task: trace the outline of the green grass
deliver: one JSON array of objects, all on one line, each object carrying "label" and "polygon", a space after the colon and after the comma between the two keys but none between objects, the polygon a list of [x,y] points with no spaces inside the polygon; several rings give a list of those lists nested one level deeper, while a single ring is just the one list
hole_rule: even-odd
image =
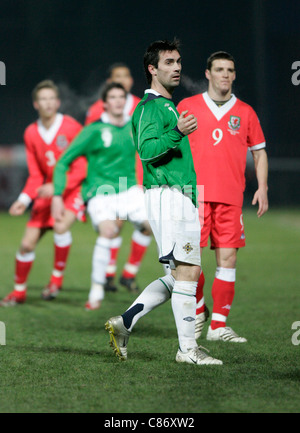
[{"label": "green grass", "polygon": [[[222,367],[209,367],[177,364],[174,359],[177,349],[177,336],[170,303],[166,303],[139,321],[132,334],[128,347],[129,357],[127,362],[120,363],[112,353],[104,327],[107,318],[121,313],[128,308],[135,296],[120,288],[118,292],[107,294],[101,310],[88,312],[83,308],[89,291],[92,252],[96,236],[89,224],[75,224],[73,231],[73,244],[65,277],[64,289],[55,301],[45,302],[40,297],[41,290],[48,281],[52,266],[53,250],[51,233],[47,234],[38,247],[36,253],[36,260],[30,276],[27,303],[21,306],[0,309],[0,320],[6,324],[6,346],[0,346],[0,413],[70,412],[93,413],[237,413],[277,413],[300,412],[300,346],[292,345],[292,323],[300,320],[299,269],[300,221],[299,210],[272,210],[258,221],[255,212],[248,210],[244,212],[247,247],[239,251],[235,301],[228,322],[240,335],[247,337],[249,343],[241,345],[205,341],[206,327],[200,342],[225,363]],[[0,298],[11,290],[14,270],[14,257],[22,235],[27,217],[15,218],[0,213],[1,251],[1,275]],[[142,288],[163,273],[158,261],[154,240],[150,245],[138,276],[138,282]],[[202,259],[206,278],[206,301],[211,310],[212,304],[210,291],[215,269],[214,253],[207,248]],[[119,273],[129,251],[129,241],[132,229],[128,224],[124,231],[123,247],[119,257]]]}]

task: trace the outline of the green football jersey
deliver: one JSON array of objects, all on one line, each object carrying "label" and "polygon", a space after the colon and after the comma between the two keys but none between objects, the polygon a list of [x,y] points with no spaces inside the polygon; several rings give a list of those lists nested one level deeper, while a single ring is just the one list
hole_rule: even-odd
[{"label": "green football jersey", "polygon": [[72,162],[80,156],[84,156],[87,161],[87,175],[82,185],[82,196],[85,201],[98,194],[109,194],[121,192],[137,184],[136,177],[136,151],[133,140],[131,126],[131,120],[121,127],[106,123],[100,120],[84,127],[58,161],[55,168],[53,177],[54,189],[54,195],[61,195],[64,191],[66,184],[67,172]]},{"label": "green football jersey", "polygon": [[151,89],[146,91],[144,97],[138,105],[133,114],[132,123],[133,136],[136,147],[143,165],[143,184],[146,189],[150,189],[154,186],[163,186],[176,187],[191,198],[195,206],[197,206],[197,186],[196,175],[190,147],[188,137],[181,134],[177,127],[179,115],[173,102]]}]

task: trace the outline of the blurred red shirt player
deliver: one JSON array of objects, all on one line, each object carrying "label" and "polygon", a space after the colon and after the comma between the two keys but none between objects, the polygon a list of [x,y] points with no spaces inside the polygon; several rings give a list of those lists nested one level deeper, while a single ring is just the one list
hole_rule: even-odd
[{"label": "blurred red shirt player", "polygon": [[24,138],[29,176],[23,190],[16,201],[10,206],[9,213],[13,216],[22,215],[31,203],[33,202],[30,218],[27,224],[20,248],[16,256],[14,290],[0,302],[1,306],[11,306],[25,302],[27,291],[27,279],[35,257],[35,249],[38,242],[48,229],[54,229],[54,246],[55,250],[53,271],[49,283],[44,289],[42,295],[43,299],[48,300],[56,297],[62,285],[65,266],[72,241],[70,228],[76,219],[84,220],[84,206],[80,192],[80,185],[86,174],[86,160],[82,158],[75,161],[68,175],[67,187],[64,197],[64,201],[66,210],[63,220],[56,223],[51,216],[51,201],[53,192],[52,177],[55,164],[62,153],[69,145],[82,128],[81,124],[71,117],[57,112],[60,104],[58,87],[50,80],[44,80],[38,84],[33,91],[33,105],[39,115],[38,120],[27,127],[25,131]]},{"label": "blurred red shirt player", "polygon": [[[247,342],[245,338],[238,336],[226,323],[234,297],[237,254],[238,249],[245,246],[245,237],[242,211],[247,151],[251,151],[254,161],[258,186],[252,204],[258,203],[258,217],[262,216],[268,209],[267,185],[268,163],[265,147],[265,138],[255,111],[247,104],[238,99],[232,92],[232,85],[236,75],[234,58],[228,53],[221,51],[212,54],[208,59],[205,74],[208,81],[208,91],[185,99],[179,103],[177,110],[181,113],[185,111],[193,113],[198,120],[198,129],[189,136],[190,144],[197,176],[197,185],[204,189],[204,194],[199,193],[201,230],[201,254],[210,237],[211,248],[215,250],[217,268],[212,288],[213,305],[212,318],[207,335],[207,340],[220,340],[240,343]],[[204,323],[208,317],[208,311],[205,305],[203,296],[204,276],[202,271],[198,285],[197,294],[196,339],[200,336]]]}]

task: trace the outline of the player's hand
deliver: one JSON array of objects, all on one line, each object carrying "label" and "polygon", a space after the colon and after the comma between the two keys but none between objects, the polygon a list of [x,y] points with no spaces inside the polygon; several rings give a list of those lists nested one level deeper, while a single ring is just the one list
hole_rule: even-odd
[{"label": "player's hand", "polygon": [[252,205],[256,205],[258,202],[258,207],[257,216],[260,217],[267,212],[268,208],[268,203],[267,188],[259,188],[255,193],[252,201]]},{"label": "player's hand", "polygon": [[52,198],[51,207],[51,212],[52,216],[56,221],[60,222],[63,218],[65,213],[65,209],[62,197],[60,196],[55,196]]},{"label": "player's hand", "polygon": [[191,114],[187,116],[185,115],[189,112],[186,110],[181,113],[178,120],[177,126],[181,133],[185,135],[189,135],[197,129],[197,120],[193,114]]},{"label": "player's hand", "polygon": [[52,183],[47,183],[45,184],[44,184],[37,189],[38,196],[42,198],[50,198],[53,196],[54,188]]},{"label": "player's hand", "polygon": [[9,214],[13,216],[18,216],[22,215],[25,211],[27,207],[26,206],[26,205],[22,203],[23,202],[17,200],[17,201],[14,202],[9,209]]}]

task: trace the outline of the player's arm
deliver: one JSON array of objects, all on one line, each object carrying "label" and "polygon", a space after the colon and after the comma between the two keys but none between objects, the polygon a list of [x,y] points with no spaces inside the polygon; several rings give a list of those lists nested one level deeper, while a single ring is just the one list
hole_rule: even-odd
[{"label": "player's arm", "polygon": [[257,150],[253,150],[252,154],[254,161],[255,168],[258,185],[258,188],[254,195],[252,202],[252,205],[256,205],[258,202],[258,209],[257,213],[258,217],[260,217],[267,212],[268,208],[268,193],[267,195],[268,187],[268,161],[267,154],[264,148]]},{"label": "player's arm", "polygon": [[41,171],[40,167],[36,158],[36,154],[33,145],[25,132],[24,138],[25,144],[25,149],[27,164],[29,175],[26,182],[24,187],[21,193],[15,202],[10,206],[9,211],[10,215],[15,216],[22,215],[31,203],[38,195],[38,191],[39,187],[43,184],[44,180],[44,175]]},{"label": "player's arm", "polygon": [[93,131],[90,127],[86,127],[79,133],[70,145],[57,161],[54,171],[53,178],[54,192],[54,196],[62,195],[66,188],[67,184],[67,174],[73,161],[82,156],[86,156],[91,139],[93,135]]},{"label": "player's arm", "polygon": [[62,196],[66,188],[67,182],[67,173],[73,161],[82,156],[86,155],[88,145],[91,137],[90,131],[88,128],[84,128],[74,140],[64,153],[60,157],[55,167],[53,175],[53,185],[54,189],[53,196],[51,204],[51,213],[54,219],[59,222],[64,218],[65,213],[65,209],[63,200]]},{"label": "player's arm", "polygon": [[190,119],[184,121],[184,115],[181,115],[175,128],[165,132],[163,128],[164,126],[163,119],[158,109],[155,111],[146,110],[142,113],[138,123],[136,134],[137,142],[137,149],[141,159],[145,163],[152,163],[164,157],[170,150],[178,147],[181,143],[182,139],[188,132],[190,125],[186,126]]}]

